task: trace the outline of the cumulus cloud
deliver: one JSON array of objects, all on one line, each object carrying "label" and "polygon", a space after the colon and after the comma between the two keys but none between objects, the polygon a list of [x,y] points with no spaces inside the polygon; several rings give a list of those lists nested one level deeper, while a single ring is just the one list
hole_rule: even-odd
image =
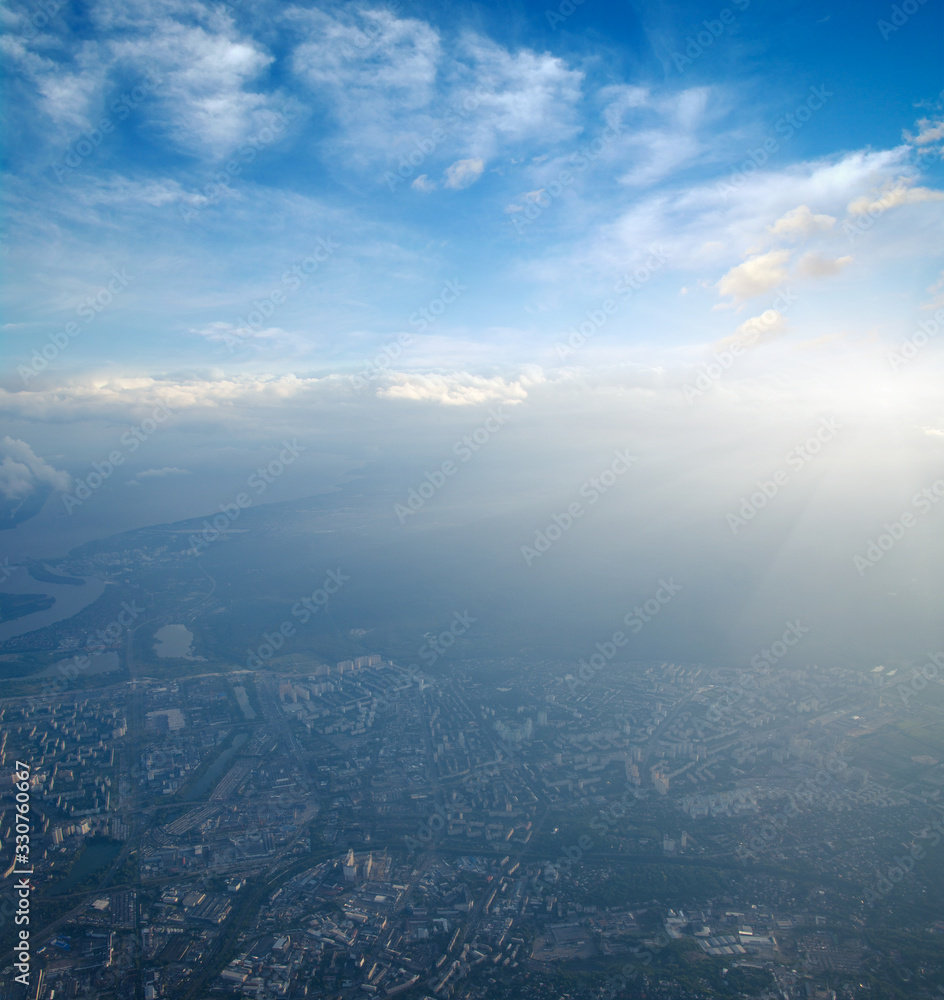
[{"label": "cumulus cloud", "polygon": [[[347,375],[310,376],[258,374],[214,377],[207,375],[184,378],[122,377],[111,379],[87,378],[66,384],[13,392],[0,388],[0,411],[21,419],[94,420],[117,424],[141,420],[160,406],[172,412],[175,423],[218,419],[221,423],[242,420],[264,424],[275,412],[284,417],[289,411],[347,401],[357,392]],[[453,406],[473,405],[501,401],[512,403],[526,399],[529,391],[547,381],[541,368],[529,368],[522,373],[509,377],[483,376],[463,371],[433,374],[386,370],[375,379],[377,399],[414,400]]]},{"label": "cumulus cloud", "polygon": [[9,529],[38,514],[51,491],[56,490],[65,491],[70,487],[71,478],[66,472],[58,470],[37,455],[25,441],[6,436],[0,442],[0,529]]},{"label": "cumulus cloud", "polygon": [[0,442],[0,453],[3,457],[0,463],[0,495],[7,501],[24,500],[42,487],[64,491],[68,489],[71,481],[68,473],[56,469],[46,461],[35,454],[29,444],[21,440],[5,436]]},{"label": "cumulus cloud", "polygon": [[484,377],[461,373],[453,373],[449,375],[391,373],[391,384],[385,386],[377,392],[378,397],[394,400],[425,401],[450,406],[464,406],[488,403],[501,403],[513,405],[524,401],[528,395],[528,389],[544,381],[543,376],[533,373],[510,380],[500,377]]},{"label": "cumulus cloud", "polygon": [[827,214],[814,214],[807,205],[801,205],[786,213],[769,228],[769,232],[775,236],[783,236],[791,238],[806,238],[818,232],[832,229],[837,221],[834,217]]},{"label": "cumulus cloud", "polygon": [[864,195],[852,201],[848,206],[848,210],[851,215],[858,215],[878,213],[907,204],[944,200],[944,191],[935,190],[922,187],[912,187],[906,179],[902,178],[889,186],[878,196]]},{"label": "cumulus cloud", "polygon": [[426,193],[436,190],[436,184],[425,174],[421,174],[412,182],[411,186],[412,188],[421,192]]},{"label": "cumulus cloud", "polygon": [[852,255],[847,255],[833,259],[825,257],[815,252],[808,252],[797,262],[797,273],[805,277],[818,278],[829,277],[839,274],[853,259]]},{"label": "cumulus cloud", "polygon": [[782,335],[786,329],[786,320],[782,313],[775,309],[769,309],[759,315],[752,317],[744,322],[735,330],[734,334],[723,343],[728,344],[738,343],[745,347],[753,347]]},{"label": "cumulus cloud", "polygon": [[484,171],[484,162],[480,159],[471,158],[456,161],[444,170],[444,186],[451,189],[460,190],[470,186],[478,180]]},{"label": "cumulus cloud", "polygon": [[733,268],[720,279],[717,285],[720,295],[730,295],[737,301],[753,298],[775,288],[786,280],[788,276],[786,264],[790,256],[790,250],[773,250],[766,253],[758,255]]},{"label": "cumulus cloud", "polygon": [[[919,148],[919,152],[924,153],[932,152],[931,147],[944,141],[944,118],[931,119],[926,117],[918,120],[916,124],[918,129],[917,134],[913,134],[907,130],[903,131],[903,138]],[[941,147],[941,154],[944,158],[944,147]]]}]

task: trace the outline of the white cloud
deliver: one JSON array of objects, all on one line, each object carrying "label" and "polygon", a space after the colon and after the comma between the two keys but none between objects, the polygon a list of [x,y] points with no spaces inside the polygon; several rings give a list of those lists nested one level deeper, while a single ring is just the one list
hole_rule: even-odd
[{"label": "white cloud", "polygon": [[746,347],[752,347],[776,338],[783,334],[786,329],[786,320],[782,313],[775,309],[768,309],[763,313],[747,320],[738,327],[732,336],[722,343],[727,344],[736,342]]},{"label": "white cloud", "polygon": [[306,30],[308,39],[296,49],[293,60],[295,71],[325,96],[343,99],[343,107],[354,109],[360,105],[360,115],[393,114],[396,109],[416,109],[424,107],[431,98],[441,54],[440,35],[429,25],[413,18],[398,18],[388,10],[363,8],[355,14],[336,15],[316,8],[305,11],[294,7],[293,16]]},{"label": "white cloud", "polygon": [[773,250],[763,254],[758,255],[733,268],[720,279],[717,286],[720,295],[731,295],[737,301],[748,299],[765,293],[786,281],[788,274],[786,263],[791,255],[789,250]]},{"label": "white cloud", "polygon": [[293,20],[306,39],[296,47],[291,62],[294,72],[310,88],[312,95],[337,124],[336,138],[325,142],[326,152],[342,155],[347,163],[364,167],[378,160],[390,162],[395,169],[398,155],[424,157],[438,146],[434,134],[439,126],[433,107],[441,48],[438,32],[424,22],[410,18],[399,18],[385,10],[335,11],[289,9]]},{"label": "white cloud", "polygon": [[[215,419],[224,425],[246,421],[264,426],[294,410],[323,406],[332,401],[347,404],[358,392],[347,375],[312,376],[258,374],[214,377],[203,375],[162,379],[151,377],[86,378],[27,391],[10,391],[0,387],[0,412],[26,420],[94,420],[116,425],[139,422],[161,405],[172,413],[175,426],[195,420],[200,427]],[[397,401],[413,400],[453,406],[504,401],[511,403],[525,399],[529,391],[547,381],[540,368],[529,368],[517,375],[506,377],[480,375],[464,371],[429,373],[385,371],[374,380],[376,398]]]},{"label": "white cloud", "polygon": [[48,31],[57,33],[54,45],[50,37],[39,37],[28,42],[18,39],[4,46],[38,96],[37,109],[48,134],[48,122],[57,128],[56,144],[69,145],[106,119],[114,129],[131,113],[146,131],[157,132],[185,153],[220,157],[234,151],[240,143],[271,122],[274,109],[281,109],[286,100],[275,91],[263,92],[262,77],[275,58],[257,41],[240,35],[231,16],[220,7],[163,0],[147,3],[130,0],[124,10],[106,0],[88,4],[88,15],[97,29],[91,39],[72,36],[66,19],[50,18]]},{"label": "white cloud", "polygon": [[192,474],[190,470],[177,467],[161,467],[163,468],[148,469],[138,473],[136,478],[140,479],[147,478],[163,478],[169,476],[184,475],[188,475]]},{"label": "white cloud", "polygon": [[291,9],[293,19],[306,35],[291,57],[294,71],[306,83],[337,124],[337,134],[326,142],[327,149],[341,148],[347,161],[363,167],[380,162],[395,168],[399,158],[476,159],[486,161],[502,150],[535,138],[548,143],[579,134],[576,112],[583,75],[556,57],[523,49],[511,51],[474,32],[466,32],[455,41],[444,41],[430,24],[414,18],[398,18],[387,10],[331,11]]},{"label": "white cloud", "polygon": [[[879,187],[901,171],[910,153],[908,148],[854,153],[796,164],[779,171],[758,172],[746,177],[734,196],[728,188],[710,180],[616,199],[610,189],[595,198],[584,195],[581,220],[586,236],[531,267],[550,283],[564,281],[577,268],[615,277],[622,275],[628,261],[645,260],[645,247],[662,245],[670,252],[670,267],[702,274],[708,269],[730,267],[738,262],[738,249],[771,243],[769,228],[798,206],[816,205],[819,213],[841,218],[849,201],[863,191]],[[832,231],[822,230],[817,236],[832,238]]]},{"label": "white cloud", "polygon": [[428,193],[434,191],[437,187],[435,183],[429,179],[428,175],[422,174],[412,182],[411,187],[414,189],[424,193]]},{"label": "white cloud", "polygon": [[[137,180],[123,176],[99,177],[92,178],[84,187],[74,183],[70,189],[70,195],[89,205],[121,206],[134,205],[161,208],[168,205],[185,204],[198,208],[210,201],[204,194],[186,191],[178,182],[172,179],[150,180]],[[223,185],[215,185],[215,200],[234,197],[232,189]]]},{"label": "white cloud", "polygon": [[89,128],[101,103],[107,80],[109,59],[107,52],[97,42],[89,41],[74,44],[70,59],[55,60],[48,53],[57,51],[50,37],[38,37],[30,41],[6,35],[0,38],[0,49],[8,66],[15,69],[31,86],[30,100],[37,94],[36,110],[47,128],[51,124],[57,142],[67,142],[82,130]]},{"label": "white cloud", "polygon": [[444,170],[444,186],[454,190],[460,190],[470,186],[480,178],[484,169],[483,160],[471,158],[457,161]]},{"label": "white cloud", "polygon": [[836,276],[849,264],[853,261],[853,257],[849,255],[833,259],[825,257],[815,252],[809,252],[798,260],[796,269],[798,274],[806,277],[817,278]]},{"label": "white cloud", "polygon": [[263,346],[302,346],[302,340],[296,335],[276,326],[260,328],[246,327],[223,321],[214,321],[202,327],[192,329],[191,332],[210,341],[223,344],[233,349],[248,345]]},{"label": "white cloud", "polygon": [[461,373],[453,373],[449,375],[389,373],[392,383],[380,389],[377,394],[380,398],[419,402],[433,402],[448,406],[465,406],[496,402],[513,405],[524,401],[528,395],[528,389],[544,382],[544,376],[533,372],[510,381],[502,377],[485,377]]},{"label": "white cloud", "polygon": [[[903,131],[903,138],[918,147],[929,147],[944,141],[944,118],[933,119],[923,118],[917,121],[918,132],[914,135],[907,130]],[[920,148],[918,152],[931,152],[930,149]],[[944,157],[944,147],[940,152]]]},{"label": "white cloud", "polygon": [[68,473],[58,470],[34,453],[31,447],[24,441],[6,436],[0,440],[0,453],[3,457],[0,463],[0,496],[9,501],[21,501],[32,495],[37,489],[44,486],[63,491],[68,489],[71,481]]},{"label": "white cloud", "polygon": [[511,51],[478,34],[466,33],[460,42],[445,82],[446,100],[460,120],[457,129],[462,145],[471,156],[489,159],[501,148],[537,139],[544,145],[574,138],[581,132],[576,110],[581,97],[583,73],[570,67],[558,57],[525,49]]},{"label": "white cloud", "polygon": [[215,30],[186,25],[170,19],[162,19],[152,26],[146,37],[117,42],[113,49],[118,61],[128,61],[157,78],[153,91],[149,122],[181,149],[221,157],[233,151],[252,134],[273,123],[273,103],[279,96],[251,89],[274,60],[256,41],[240,38],[230,24],[218,24]]},{"label": "white cloud", "polygon": [[[618,129],[620,135],[607,141],[611,147],[606,154],[617,170],[619,183],[629,186],[642,186],[654,184],[705,152],[706,144],[698,134],[717,114],[708,107],[712,91],[705,87],[690,88],[667,97],[656,98],[640,88],[625,88],[605,88],[602,96],[609,97],[615,92],[616,98],[607,106],[604,116],[609,126]],[[628,169],[624,169],[627,162],[633,165]]]},{"label": "white cloud", "polygon": [[944,191],[935,190],[921,187],[911,187],[908,179],[900,178],[893,184],[887,186],[879,196],[863,195],[849,203],[848,210],[851,215],[857,215],[881,213],[889,209],[908,204],[944,200]]},{"label": "white cloud", "polygon": [[775,236],[784,236],[792,238],[806,238],[818,232],[831,230],[835,226],[836,218],[826,214],[814,215],[807,205],[801,205],[786,213],[769,228],[769,232]]},{"label": "white cloud", "polygon": [[944,306],[944,271],[942,271],[939,279],[926,289],[930,293],[932,297],[928,302],[923,303],[922,308],[928,310],[935,310],[940,307]]},{"label": "white cloud", "polygon": [[72,72],[64,71],[61,66],[49,63],[49,72],[38,76],[37,87],[42,96],[45,109],[52,121],[60,125],[66,125],[76,131],[90,126],[91,115],[104,86],[104,68],[99,65],[87,70],[83,69]]}]

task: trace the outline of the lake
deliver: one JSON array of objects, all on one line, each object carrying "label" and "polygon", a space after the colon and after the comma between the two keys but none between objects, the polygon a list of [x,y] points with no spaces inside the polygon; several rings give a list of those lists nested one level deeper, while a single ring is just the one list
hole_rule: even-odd
[{"label": "lake", "polygon": [[158,657],[184,659],[196,661],[203,661],[203,657],[193,656],[192,651],[193,633],[182,624],[168,624],[157,630],[154,637],[157,641],[155,647]]},{"label": "lake", "polygon": [[70,892],[72,888],[89,877],[105,870],[111,865],[121,852],[123,845],[119,842],[94,839],[88,842],[73,866],[68,876],[56,886],[53,895],[61,895]]}]

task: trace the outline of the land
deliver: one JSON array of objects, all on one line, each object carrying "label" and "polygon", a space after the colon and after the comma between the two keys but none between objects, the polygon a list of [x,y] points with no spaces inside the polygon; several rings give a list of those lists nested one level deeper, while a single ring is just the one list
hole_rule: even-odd
[{"label": "land", "polygon": [[[236,538],[199,548],[190,525],[157,528],[84,547],[50,568],[53,575],[107,579],[112,585],[78,616],[3,644],[0,768],[31,765],[33,978],[28,995],[12,982],[13,910],[2,909],[3,996],[199,999],[210,997],[594,997],[910,998],[939,996],[944,986],[944,657],[911,664],[782,661],[747,671],[734,665],[611,656],[482,655],[465,642],[474,616],[460,610],[438,625],[330,611],[292,614],[297,599],[323,586],[328,557],[277,593],[246,594],[247,562],[226,549]],[[12,900],[13,793],[5,782],[0,814],[6,873],[3,900]],[[175,657],[157,655],[155,633],[168,623],[185,627],[191,647]]]}]

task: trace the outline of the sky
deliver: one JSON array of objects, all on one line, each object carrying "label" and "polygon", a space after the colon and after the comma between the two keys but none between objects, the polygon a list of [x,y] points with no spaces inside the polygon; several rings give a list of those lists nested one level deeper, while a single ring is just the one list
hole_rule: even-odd
[{"label": "sky", "polygon": [[[677,535],[706,520],[738,536],[727,515],[775,470],[834,484],[811,499],[782,502],[787,534],[808,531],[812,548],[832,545],[839,523],[852,534],[836,561],[844,565],[944,471],[944,407],[939,393],[944,323],[944,11],[937,3],[712,3],[292,4],[155,0],[3,4],[3,263],[0,482],[6,557],[57,556],[90,537],[211,512],[293,440],[301,450],[259,497],[262,503],[339,490],[365,476],[400,504],[448,459],[459,468],[422,508],[402,519],[386,498],[378,507],[393,533],[444,513],[458,520],[518,516],[536,532],[623,448],[639,454],[638,480],[598,523],[601,540],[584,554],[592,567],[623,519],[661,495]],[[902,581],[940,586],[922,561],[927,539],[903,542],[889,559]],[[832,421],[844,428],[796,470],[786,458]],[[464,463],[455,447],[474,432],[483,439]],[[760,564],[775,558],[759,544],[745,559]],[[922,522],[938,541],[941,520]]]}]

